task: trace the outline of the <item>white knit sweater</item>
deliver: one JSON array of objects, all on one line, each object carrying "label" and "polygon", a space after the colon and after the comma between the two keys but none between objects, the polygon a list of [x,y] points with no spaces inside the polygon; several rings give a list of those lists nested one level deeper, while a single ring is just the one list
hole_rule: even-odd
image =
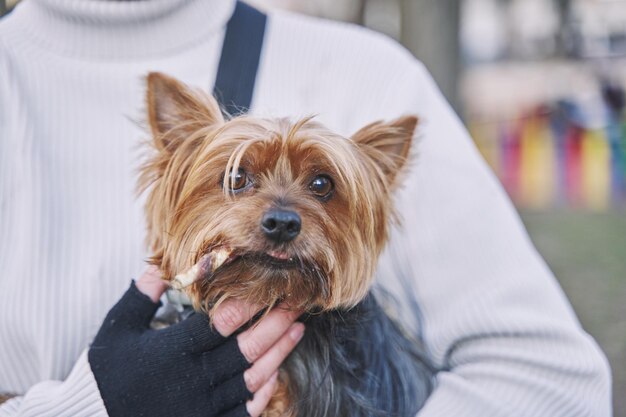
[{"label": "white knit sweater", "polygon": [[[113,2],[90,0],[26,0],[0,24],[0,391],[22,395],[0,406],[0,416],[79,416],[107,414],[84,353],[106,313],[144,266],[142,201],[133,195],[145,132],[141,128],[145,74],[155,69],[210,90],[215,76],[225,24],[234,7],[231,0],[157,0],[134,2]],[[283,13],[271,13],[251,110],[258,115],[297,116],[314,113],[331,128],[347,135],[368,122],[411,112],[423,119],[418,158],[397,199],[404,221],[380,264],[379,282],[400,296],[403,292],[391,278],[400,275],[411,277],[421,313],[420,326],[433,360],[445,370],[438,374],[437,387],[419,416],[564,416],[610,416],[610,378],[607,362],[593,340],[583,331],[557,283],[533,247],[503,191],[474,149],[466,132],[421,64],[390,40],[360,28]]]}]

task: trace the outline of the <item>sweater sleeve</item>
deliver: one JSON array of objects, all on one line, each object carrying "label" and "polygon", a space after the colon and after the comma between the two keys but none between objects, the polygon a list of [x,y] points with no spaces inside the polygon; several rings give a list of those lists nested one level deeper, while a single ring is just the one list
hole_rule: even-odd
[{"label": "sweater sleeve", "polygon": [[552,417],[611,416],[610,372],[606,358],[595,342],[581,327],[569,303],[551,272],[534,248],[518,216],[498,182],[479,155],[466,131],[423,66],[412,59],[404,75],[398,77],[399,88],[390,88],[390,95],[383,105],[393,107],[393,113],[416,113],[422,118],[417,140],[416,158],[397,198],[403,224],[395,230],[379,271],[379,280],[396,275],[403,277],[405,294],[408,284],[416,302],[411,311],[412,318],[417,322],[430,355],[440,369],[434,390],[418,417],[464,416],[468,417],[513,416]]},{"label": "sweater sleeve", "polygon": [[107,413],[99,392],[96,381],[90,367],[87,357],[86,349],[79,358],[68,377],[65,381],[43,381],[31,387],[23,396],[15,397],[0,406],[0,417],[28,416],[45,417],[79,417],[83,416],[98,417],[106,417]]}]

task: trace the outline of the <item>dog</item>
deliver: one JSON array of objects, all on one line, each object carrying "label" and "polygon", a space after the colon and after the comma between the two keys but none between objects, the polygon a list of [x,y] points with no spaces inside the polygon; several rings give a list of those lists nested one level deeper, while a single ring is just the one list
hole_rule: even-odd
[{"label": "dog", "polygon": [[258,118],[246,115],[226,117],[213,97],[159,72],[147,75],[147,109],[152,152],[140,171],[140,190],[146,191],[147,242],[152,254],[149,262],[159,267],[166,279],[188,281],[181,286],[196,308],[210,315],[222,301],[236,297],[270,309],[282,303],[303,311],[307,329],[304,338],[280,368],[279,387],[263,416],[318,417],[355,416],[414,416],[431,391],[433,371],[418,340],[410,337],[386,313],[372,287],[377,261],[387,241],[392,222],[397,220],[392,197],[405,173],[418,120],[416,116],[404,116],[387,123],[379,121],[365,126],[348,139],[332,132],[310,116],[299,120]]}]

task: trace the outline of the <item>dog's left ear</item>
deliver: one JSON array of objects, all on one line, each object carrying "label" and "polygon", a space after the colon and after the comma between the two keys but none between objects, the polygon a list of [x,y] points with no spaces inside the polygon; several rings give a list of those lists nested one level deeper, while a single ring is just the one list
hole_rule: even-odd
[{"label": "dog's left ear", "polygon": [[361,149],[381,170],[387,179],[387,183],[394,189],[397,185],[398,174],[405,167],[409,156],[413,139],[418,122],[418,117],[411,115],[407,115],[399,118],[387,123],[380,121],[375,122],[364,127],[355,133],[351,138]]},{"label": "dog's left ear", "polygon": [[204,127],[224,123],[224,118],[217,102],[212,96],[201,91],[192,89],[174,78],[158,72],[152,72],[147,77],[147,90],[146,99],[149,123],[153,136],[155,146],[161,151],[165,150],[172,151],[192,133]]}]

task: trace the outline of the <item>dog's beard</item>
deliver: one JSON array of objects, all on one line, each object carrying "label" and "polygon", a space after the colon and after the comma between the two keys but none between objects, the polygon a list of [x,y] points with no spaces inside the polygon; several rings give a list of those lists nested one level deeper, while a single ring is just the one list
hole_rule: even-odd
[{"label": "dog's beard", "polygon": [[271,256],[264,252],[240,252],[232,261],[224,265],[213,273],[207,273],[199,277],[189,290],[194,306],[210,312],[223,301],[229,298],[235,298],[245,300],[255,305],[271,307],[283,302],[289,308],[311,311],[328,304],[331,294],[330,276],[319,262],[295,256],[282,259]]}]

